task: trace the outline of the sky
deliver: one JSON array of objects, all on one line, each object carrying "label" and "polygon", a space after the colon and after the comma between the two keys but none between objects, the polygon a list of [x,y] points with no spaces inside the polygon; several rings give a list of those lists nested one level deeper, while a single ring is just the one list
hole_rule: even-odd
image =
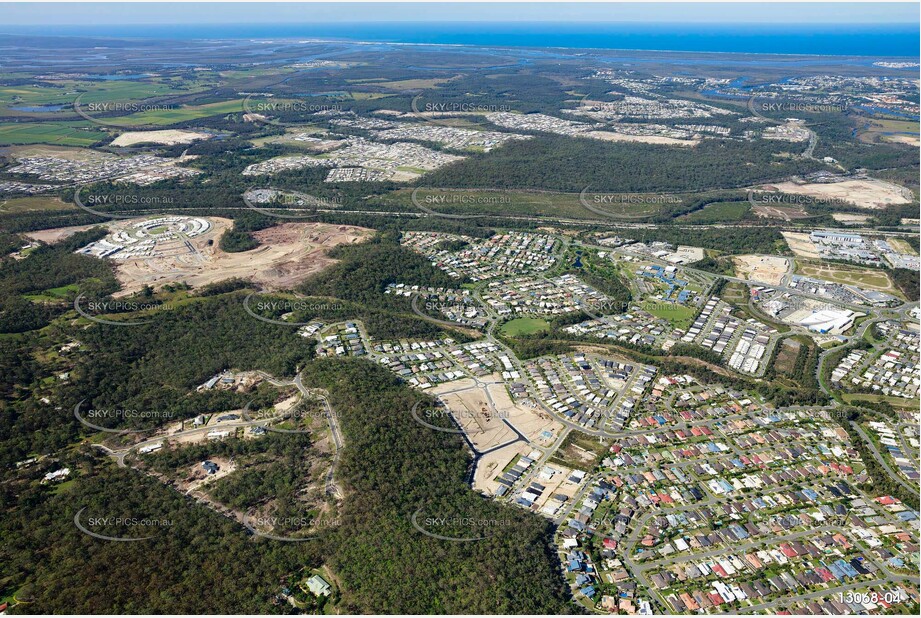
[{"label": "sky", "polygon": [[139,2],[64,2],[0,3],[0,25],[47,25],[220,24],[274,24],[366,22],[612,22],[707,23],[874,24],[919,24],[919,6],[917,2],[870,2],[856,3],[840,2],[749,2],[715,3],[690,2],[656,3],[649,2],[629,3],[574,2],[538,3],[495,2],[491,3],[379,2],[318,3],[250,2],[233,3],[221,2],[145,3]]}]

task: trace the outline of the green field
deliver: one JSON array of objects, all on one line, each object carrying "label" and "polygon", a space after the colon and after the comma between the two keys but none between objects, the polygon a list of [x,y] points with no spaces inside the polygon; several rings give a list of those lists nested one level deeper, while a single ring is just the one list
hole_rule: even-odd
[{"label": "green field", "polygon": [[898,296],[902,296],[893,284],[886,272],[880,269],[868,268],[846,265],[827,263],[796,259],[796,273],[832,282],[877,290]]},{"label": "green field", "polygon": [[[426,207],[436,212],[450,214],[530,216],[595,220],[620,219],[625,221],[648,218],[659,214],[663,209],[663,203],[642,203],[639,196],[630,196],[640,203],[594,203],[592,193],[586,193],[585,199],[596,212],[582,205],[579,193],[545,192],[533,192],[521,190],[494,191],[424,188],[418,192],[416,199]],[[378,198],[381,204],[397,204],[404,208],[412,205],[410,198],[412,190],[406,188]]]},{"label": "green field", "polygon": [[538,318],[518,318],[505,323],[500,330],[501,334],[508,336],[515,336],[528,335],[549,330],[550,324],[545,320]]},{"label": "green field", "polygon": [[195,106],[187,106],[174,109],[145,111],[111,120],[105,120],[112,124],[123,124],[127,126],[148,125],[158,125],[165,126],[190,120],[194,120],[211,116],[243,112],[242,99],[238,99]]},{"label": "green field", "polygon": [[917,401],[898,397],[865,393],[852,393],[850,394],[843,394],[842,397],[846,403],[851,403],[856,401],[879,402],[885,402],[897,408],[905,408],[915,410],[919,409]]},{"label": "green field", "polygon": [[71,210],[77,208],[71,203],[62,202],[57,196],[31,196],[11,199],[0,201],[0,213],[15,213],[45,211],[52,211]]},{"label": "green field", "polygon": [[666,303],[659,301],[650,300],[641,303],[641,307],[646,311],[655,316],[669,321],[676,328],[686,329],[692,323],[697,312],[696,307],[670,303]]},{"label": "green field", "polygon": [[38,144],[51,144],[69,146],[88,146],[107,137],[107,134],[89,122],[75,122],[31,123],[8,123],[0,124],[0,146]]},{"label": "green field", "polygon": [[699,223],[714,223],[730,221],[737,221],[743,218],[749,211],[751,206],[749,202],[715,202],[678,219],[682,222]]},{"label": "green field", "polygon": [[[56,80],[55,84],[61,87],[49,87],[37,85],[0,87],[0,110],[5,115],[20,116],[47,119],[65,119],[78,118],[71,105],[79,97],[82,108],[92,103],[123,102],[139,102],[154,97],[189,94],[205,90],[201,79],[191,82],[151,78],[146,80],[116,80],[100,81],[78,80]],[[52,112],[45,111],[35,112],[17,110],[9,108],[24,106],[39,106],[48,104],[63,105],[63,109]]]}]

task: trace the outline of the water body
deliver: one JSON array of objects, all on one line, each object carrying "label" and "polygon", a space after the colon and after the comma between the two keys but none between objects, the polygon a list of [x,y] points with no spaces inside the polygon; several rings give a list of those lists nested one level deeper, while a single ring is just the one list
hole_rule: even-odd
[{"label": "water body", "polygon": [[917,121],[920,118],[919,115],[915,115],[898,110],[884,107],[865,105],[858,105],[854,107],[860,110],[869,112],[873,114],[895,116]]},{"label": "water body", "polygon": [[11,110],[35,113],[52,112],[60,111],[70,106],[71,105],[66,105],[44,104],[46,105],[24,106],[10,106]]},{"label": "water body", "polygon": [[107,81],[121,81],[145,79],[154,76],[151,74],[98,74],[94,75],[86,75],[85,79]]},{"label": "water body", "polygon": [[10,34],[110,36],[167,39],[324,38],[356,41],[506,47],[656,50],[670,51],[892,57],[918,58],[919,24],[837,24],[815,25],[742,24],[544,23],[408,23],[187,25],[183,26],[20,26]]}]

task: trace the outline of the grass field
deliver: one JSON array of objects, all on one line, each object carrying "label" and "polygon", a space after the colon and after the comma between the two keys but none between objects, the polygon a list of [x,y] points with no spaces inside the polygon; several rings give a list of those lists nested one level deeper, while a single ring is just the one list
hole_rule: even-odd
[{"label": "grass field", "polygon": [[797,259],[796,261],[797,267],[796,271],[800,274],[837,283],[848,284],[870,289],[878,290],[896,295],[900,295],[887,274],[880,269],[865,268]]},{"label": "grass field", "polygon": [[791,338],[785,338],[780,343],[773,367],[776,373],[783,376],[788,376],[792,374],[795,362],[800,351],[802,344]]},{"label": "grass field", "polygon": [[[167,82],[158,78],[150,78],[142,80],[113,80],[101,81],[79,80],[56,80],[61,87],[48,87],[36,85],[0,87],[0,110],[4,115],[27,116],[52,119],[60,117],[64,119],[77,118],[71,105],[79,95],[81,107],[91,103],[142,101],[149,98],[170,95],[190,94],[204,90],[204,77],[194,81],[182,81],[172,80]],[[62,105],[63,109],[52,112],[44,111],[34,112],[11,109],[13,107],[35,107],[49,104]]]},{"label": "grass field", "polygon": [[668,303],[664,303],[660,301],[649,300],[641,304],[642,308],[654,316],[667,320],[676,328],[686,329],[692,322],[697,312],[697,308],[678,304]]},{"label": "grass field", "polygon": [[500,330],[501,334],[508,336],[513,336],[528,335],[549,330],[550,324],[545,320],[538,318],[518,318],[505,323]]},{"label": "grass field", "polygon": [[699,223],[712,223],[741,220],[748,213],[751,207],[750,202],[717,202],[708,205],[701,209],[679,218],[678,220],[682,222]]},{"label": "grass field", "polygon": [[76,295],[80,289],[78,284],[71,284],[69,285],[48,289],[38,293],[25,295],[23,297],[34,302],[43,302],[63,300]]},{"label": "grass field", "polygon": [[861,128],[858,132],[858,138],[862,141],[871,143],[881,140],[886,141],[892,139],[893,135],[899,135],[917,140],[919,133],[919,121],[911,121],[888,119],[879,119],[875,118],[869,120],[865,127]]},{"label": "grass field", "polygon": [[894,407],[918,410],[918,402],[914,400],[891,396],[873,394],[859,393],[852,393],[850,394],[843,394],[842,397],[846,403],[851,403],[855,401],[882,402],[888,403]]},{"label": "grass field", "polygon": [[[439,213],[455,214],[529,216],[594,220],[605,220],[609,218],[585,208],[580,202],[579,193],[530,192],[526,191],[487,191],[448,189],[422,189],[417,195],[417,199],[428,208]],[[624,220],[641,219],[658,214],[662,208],[662,204],[615,204],[593,205],[590,194],[585,197],[594,208],[611,214],[610,218],[620,218]],[[412,189],[402,189],[373,200],[378,203],[398,206],[400,210],[415,209],[410,200]]]},{"label": "grass field", "polygon": [[145,111],[113,119],[106,119],[106,122],[113,124],[136,125],[153,125],[164,126],[211,116],[243,112],[242,99],[238,99],[195,106],[187,106],[174,109]]},{"label": "grass field", "polygon": [[44,196],[33,196],[31,197],[24,197],[5,200],[0,200],[0,213],[15,213],[45,211],[55,211],[76,209],[75,205],[61,201],[58,197]]},{"label": "grass field", "polygon": [[38,144],[52,144],[70,146],[88,146],[106,137],[106,133],[91,123],[82,121],[78,122],[30,123],[8,123],[0,124],[0,146]]}]

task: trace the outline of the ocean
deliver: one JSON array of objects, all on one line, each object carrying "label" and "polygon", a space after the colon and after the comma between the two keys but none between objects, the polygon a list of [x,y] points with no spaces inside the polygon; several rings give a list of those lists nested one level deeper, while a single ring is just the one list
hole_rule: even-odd
[{"label": "ocean", "polygon": [[106,26],[17,26],[14,35],[51,35],[181,39],[321,38],[393,43],[584,49],[650,50],[702,52],[887,57],[917,58],[921,36],[918,24],[833,25],[725,24],[561,23],[438,23],[405,23],[303,24],[257,24],[173,26],[146,25]]}]

